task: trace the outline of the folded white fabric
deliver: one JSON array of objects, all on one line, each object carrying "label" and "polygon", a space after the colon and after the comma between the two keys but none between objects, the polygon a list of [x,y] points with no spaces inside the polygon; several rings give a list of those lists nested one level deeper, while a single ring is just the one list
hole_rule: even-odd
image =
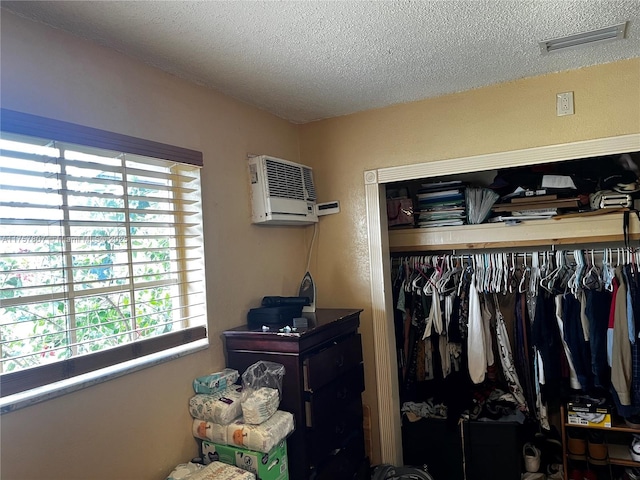
[{"label": "folded white fabric", "polygon": [[227,426],[227,440],[229,445],[233,445],[260,452],[267,453],[276,445],[294,431],[294,417],[290,412],[280,411],[278,410],[267,420],[259,425],[254,425],[248,424],[243,421],[236,421]]},{"label": "folded white fabric", "polygon": [[213,373],[209,375],[198,377],[193,381],[193,386],[195,393],[212,394],[223,391],[233,385],[239,379],[239,371],[232,369],[226,368],[220,372]]},{"label": "folded white fabric", "polygon": [[254,474],[232,465],[225,464],[220,462],[212,462],[211,464],[185,478],[185,480],[255,480],[256,478]]},{"label": "folded white fabric", "polygon": [[247,393],[245,389],[245,399],[241,403],[244,423],[258,425],[269,419],[277,410],[280,402],[278,389],[262,387]]},{"label": "folded white fabric", "polygon": [[223,425],[198,419],[193,419],[192,432],[194,437],[204,440],[208,440],[215,443],[222,444],[227,444],[227,425]]},{"label": "folded white fabric", "polygon": [[190,462],[188,463],[180,464],[176,466],[174,470],[169,475],[166,480],[183,480],[188,478],[192,474],[204,468],[204,466],[200,464]]},{"label": "folded white fabric", "polygon": [[192,417],[199,419],[216,423],[223,425],[227,425],[242,415],[241,402],[242,386],[234,386],[215,394],[197,394],[190,399],[189,404],[189,410]]}]

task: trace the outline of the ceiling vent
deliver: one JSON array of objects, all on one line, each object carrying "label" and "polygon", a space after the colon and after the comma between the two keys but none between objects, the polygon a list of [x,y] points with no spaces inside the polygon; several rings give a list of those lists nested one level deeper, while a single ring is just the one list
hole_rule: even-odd
[{"label": "ceiling vent", "polygon": [[580,46],[596,44],[618,40],[624,38],[627,22],[615,25],[600,29],[559,38],[547,40],[539,42],[542,54],[545,55],[557,51],[563,50]]}]

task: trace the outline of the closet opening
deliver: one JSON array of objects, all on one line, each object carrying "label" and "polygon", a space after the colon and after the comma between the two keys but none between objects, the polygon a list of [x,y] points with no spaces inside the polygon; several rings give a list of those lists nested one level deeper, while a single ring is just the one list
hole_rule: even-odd
[{"label": "closet opening", "polygon": [[[391,255],[394,315],[405,464],[427,464],[435,478],[511,480],[523,473],[525,447],[539,449],[537,464],[527,471],[551,473],[550,478],[561,478],[567,468],[605,469],[597,478],[619,478],[631,458],[622,447],[629,447],[631,436],[606,440],[619,449],[607,457],[606,466],[567,456],[567,441],[574,433],[573,422],[583,422],[580,411],[575,418],[561,414],[561,407],[571,402],[587,401],[611,415],[598,421],[612,426],[613,411],[631,418],[640,411],[640,406],[619,407],[610,393],[612,372],[622,368],[606,368],[607,349],[605,343],[610,309],[618,288],[628,288],[628,299],[640,307],[639,251],[623,245],[588,249],[520,251],[502,249],[423,255]],[[613,421],[613,426],[624,425],[621,416]],[[624,335],[633,324],[624,323]]]},{"label": "closet opening", "polygon": [[[569,259],[576,244],[591,246],[607,244],[614,249],[623,246],[623,216],[597,221],[571,218],[561,220],[545,219],[538,222],[555,222],[541,228],[533,222],[511,225],[480,224],[424,228],[388,227],[386,195],[404,187],[409,195],[423,184],[444,181],[484,182],[485,187],[495,180],[496,174],[504,169],[564,163],[563,167],[576,160],[640,151],[640,134],[603,139],[458,159],[445,160],[365,171],[365,184],[372,279],[371,287],[378,397],[379,423],[382,454],[382,461],[399,465],[404,463],[401,412],[407,392],[400,372],[407,368],[406,359],[397,355],[396,331],[394,319],[397,304],[393,296],[393,272],[403,260],[409,258],[436,257],[436,266],[447,260],[459,260],[458,266],[472,262],[475,255],[495,255],[495,262],[507,260],[535,251],[545,251],[553,263],[560,248]],[[474,435],[463,422],[458,435],[465,438],[461,445],[471,448]],[[638,222],[632,219],[629,229],[630,238],[636,238],[640,231]],[[495,434],[484,431],[481,436],[496,438]],[[492,453],[488,450],[482,456],[488,459]],[[509,433],[501,436],[506,438],[520,433]],[[488,283],[499,281],[497,275]],[[462,462],[467,461],[463,452]]]}]

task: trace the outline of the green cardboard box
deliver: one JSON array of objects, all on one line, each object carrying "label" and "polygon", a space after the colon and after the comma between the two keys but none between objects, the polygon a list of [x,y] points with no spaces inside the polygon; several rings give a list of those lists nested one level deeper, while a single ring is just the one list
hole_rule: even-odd
[{"label": "green cardboard box", "polygon": [[233,465],[256,474],[258,480],[289,480],[286,440],[283,440],[268,453],[254,451],[234,446],[217,444],[207,441],[202,441],[202,455],[206,463],[217,460],[224,463]]}]

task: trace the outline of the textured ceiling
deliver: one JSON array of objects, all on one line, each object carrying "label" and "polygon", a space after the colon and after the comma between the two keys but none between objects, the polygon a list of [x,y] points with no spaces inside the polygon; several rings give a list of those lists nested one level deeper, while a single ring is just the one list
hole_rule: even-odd
[{"label": "textured ceiling", "polygon": [[[640,56],[640,1],[501,0],[363,1],[241,1],[2,1],[3,8],[103,44],[173,74],[213,88],[292,121],[300,123],[476,88],[496,83]],[[538,41],[600,28],[629,20],[625,40],[541,56]]]}]

